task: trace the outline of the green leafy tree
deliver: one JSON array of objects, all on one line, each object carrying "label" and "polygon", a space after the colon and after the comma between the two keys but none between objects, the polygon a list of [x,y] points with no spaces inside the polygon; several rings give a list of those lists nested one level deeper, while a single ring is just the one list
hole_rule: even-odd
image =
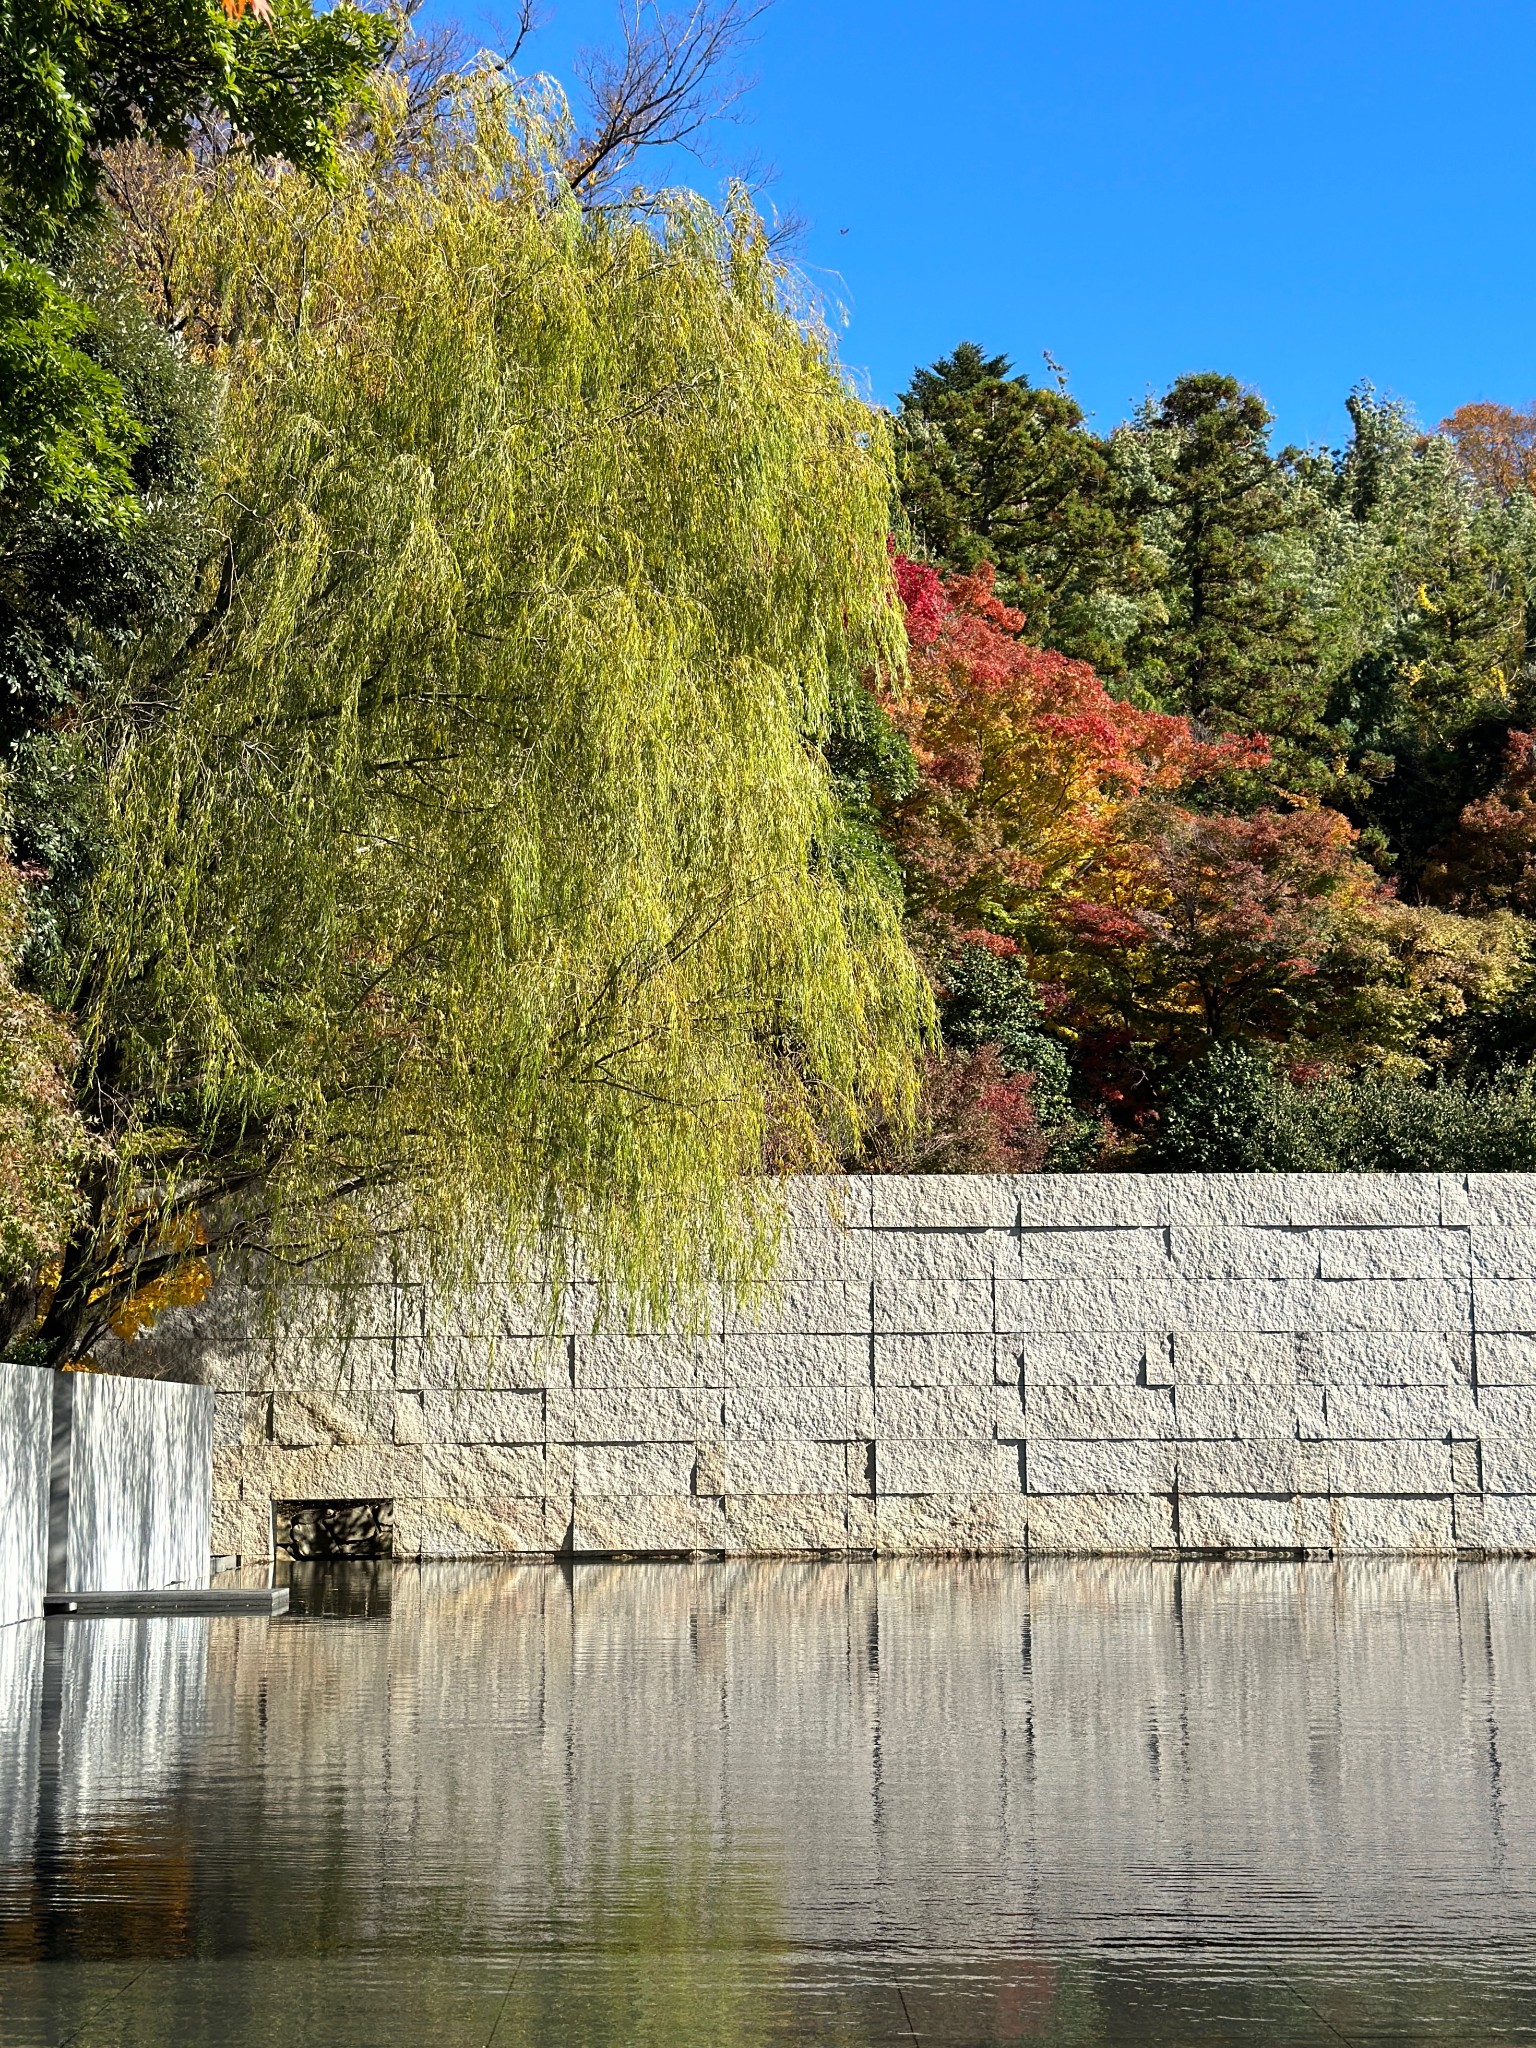
[{"label": "green leafy tree", "polygon": [[[35,879],[29,893],[28,969],[61,1003],[69,998],[61,932],[81,898],[93,855],[91,775],[80,755],[76,711],[106,687],[115,651],[189,603],[205,547],[212,545],[201,479],[213,423],[211,379],[147,316],[110,232],[93,234],[64,272],[68,293],[45,271],[14,258],[47,314],[34,349],[22,359],[39,384],[31,444],[0,484],[0,769],[6,777],[11,849]],[[22,323],[0,318],[0,338],[18,339]]]},{"label": "green leafy tree", "polygon": [[105,527],[123,527],[133,516],[131,460],[144,435],[116,379],[79,345],[93,324],[90,314],[42,266],[0,246],[0,379],[6,398],[0,417],[0,559],[8,568],[18,553],[17,532],[33,507],[68,507],[75,516]]},{"label": "green leafy tree", "polygon": [[1133,680],[1152,699],[1220,732],[1262,731],[1271,737],[1280,778],[1309,791],[1328,787],[1335,776],[1332,744],[1325,725],[1326,687],[1318,665],[1315,629],[1297,556],[1299,506],[1282,465],[1267,446],[1271,417],[1261,398],[1226,376],[1203,372],[1183,377],[1115,437],[1116,452],[1140,514],[1142,538],[1158,569],[1159,611],[1148,609],[1127,653]]},{"label": "green leafy tree", "polygon": [[87,1100],[102,1105],[114,1162],[95,1176],[39,1341],[55,1357],[80,1353],[116,1306],[189,1257],[190,1217],[209,1250],[315,1261],[341,1284],[374,1260],[382,1226],[451,1278],[499,1235],[512,1255],[580,1240],[591,1273],[656,1305],[710,1268],[742,1275],[764,1255],[766,1195],[744,1187],[772,1142],[811,1160],[909,1099],[928,1001],[889,892],[837,853],[841,821],[823,754],[834,681],[899,656],[887,542],[891,460],[880,426],[783,302],[784,282],[744,201],[723,216],[684,198],[660,215],[583,214],[556,174],[569,140],[554,109],[490,70],[470,81],[403,164],[382,108],[372,152],[345,161],[330,192],[239,163],[165,187],[155,235],[189,285],[190,331],[227,380],[218,497],[225,544],[193,628],[150,637],[124,682],[127,701],[159,711],[101,725],[109,836],[81,966]]},{"label": "green leafy tree", "polygon": [[1032,1101],[1036,1114],[1048,1131],[1059,1131],[1066,1149],[1072,1150],[1078,1134],[1070,1100],[1070,1070],[1065,1050],[1047,1030],[1043,1003],[1024,954],[994,942],[988,946],[974,941],[960,945],[942,965],[941,1024],[946,1043],[967,1049],[995,1044],[1005,1073],[1033,1075]]},{"label": "green leafy tree", "polygon": [[1352,440],[1335,459],[1319,454],[1298,470],[1298,490],[1314,500],[1307,518],[1315,552],[1312,599],[1330,691],[1328,719],[1350,761],[1347,806],[1368,831],[1367,845],[1409,891],[1416,888],[1430,849],[1452,829],[1463,807],[1487,794],[1499,777],[1508,730],[1536,722],[1536,676],[1527,653],[1530,611],[1536,588],[1536,504],[1523,489],[1504,496],[1481,488],[1447,437],[1423,435],[1405,408],[1362,389],[1351,397]]},{"label": "green leafy tree", "polygon": [[[111,1],[0,0],[0,790],[5,838],[31,878],[23,972],[66,1002],[73,996],[65,928],[80,909],[99,846],[99,779],[81,746],[78,724],[115,648],[169,619],[189,596],[200,558],[199,473],[211,411],[209,384],[138,304],[99,201],[104,152],[135,137],[184,146],[195,127],[325,177],[335,168],[339,124],[396,34],[391,21],[344,4],[318,17],[305,0],[154,0],[146,7]],[[58,1196],[72,1210],[76,1191],[67,1179]],[[106,1170],[98,1147],[90,1170]]]},{"label": "green leafy tree", "polygon": [[46,242],[97,196],[103,151],[141,135],[173,148],[184,144],[195,122],[209,116],[222,121],[259,156],[278,157],[322,178],[335,168],[338,125],[395,37],[391,20],[343,1],[319,15],[306,0],[94,0],[5,0],[0,7],[0,163],[9,227],[33,243]]},{"label": "green leafy tree", "polygon": [[1094,663],[1105,675],[1119,672],[1123,643],[1134,625],[1143,577],[1135,528],[1115,466],[1065,390],[1034,387],[1001,356],[987,357],[975,343],[963,342],[952,355],[915,372],[897,420],[898,469],[903,505],[914,532],[931,554],[949,567],[968,571],[989,560],[998,571],[998,595],[1025,613],[1031,640]]}]

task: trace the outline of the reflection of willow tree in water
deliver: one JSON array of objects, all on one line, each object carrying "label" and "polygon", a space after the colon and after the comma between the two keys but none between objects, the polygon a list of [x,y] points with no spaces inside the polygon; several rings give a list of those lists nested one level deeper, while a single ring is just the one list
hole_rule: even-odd
[{"label": "reflection of willow tree in water", "polygon": [[[547,2043],[580,2043],[586,2048],[638,2048],[638,2044],[717,2043],[723,2048],[757,2048],[793,2037],[797,2004],[787,1981],[794,1971],[780,1875],[759,1847],[749,1861],[703,1817],[641,1819],[625,1811],[611,1839],[581,1841],[578,1851],[554,1829],[546,1836],[546,1853],[554,1867],[550,1912],[558,1930],[548,1950],[530,1950],[520,1966],[497,2037],[497,2048],[547,2048]],[[865,2037],[838,2027],[816,2038],[851,2048]]]}]

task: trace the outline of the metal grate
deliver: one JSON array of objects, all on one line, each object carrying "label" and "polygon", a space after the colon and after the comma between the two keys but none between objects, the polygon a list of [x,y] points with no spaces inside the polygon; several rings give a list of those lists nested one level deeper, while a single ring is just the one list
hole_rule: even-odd
[{"label": "metal grate", "polygon": [[303,1561],[326,1559],[376,1560],[394,1557],[394,1502],[390,1500],[273,1501],[274,1547],[277,1555]]}]

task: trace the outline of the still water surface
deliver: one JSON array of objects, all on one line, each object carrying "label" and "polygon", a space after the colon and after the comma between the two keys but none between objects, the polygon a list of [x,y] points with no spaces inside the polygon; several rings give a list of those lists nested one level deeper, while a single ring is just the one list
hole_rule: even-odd
[{"label": "still water surface", "polygon": [[1536,2043],[1536,1566],[1423,1563],[1192,1565],[1058,1562],[354,1567],[296,1577],[292,1619],[61,1621],[0,1631],[0,2041],[8,2048],[516,2048],[1039,2043],[1061,2048],[1183,2048],[1183,2044]]}]

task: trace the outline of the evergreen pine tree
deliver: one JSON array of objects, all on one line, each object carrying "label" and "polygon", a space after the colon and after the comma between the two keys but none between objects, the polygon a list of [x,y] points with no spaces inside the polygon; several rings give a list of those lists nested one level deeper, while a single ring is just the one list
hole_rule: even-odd
[{"label": "evergreen pine tree", "polygon": [[1135,623],[1140,564],[1134,524],[1105,444],[1085,426],[1082,410],[1064,390],[1035,388],[1001,356],[986,356],[976,344],[963,341],[951,356],[915,373],[898,418],[898,470],[903,503],[917,538],[945,565],[969,571],[985,559],[998,569],[998,595],[1026,613],[1029,637],[1113,674],[1122,666],[1121,647]]},{"label": "evergreen pine tree", "polygon": [[1332,743],[1324,722],[1326,696],[1300,566],[1287,558],[1300,542],[1298,498],[1288,489],[1285,465],[1268,451],[1269,412],[1260,397],[1219,373],[1184,375],[1118,439],[1120,456],[1134,482],[1144,538],[1161,564],[1161,618],[1149,609],[1130,649],[1134,678],[1151,697],[1217,731],[1263,731],[1272,737],[1280,776],[1300,788],[1326,788],[1334,776]]}]

